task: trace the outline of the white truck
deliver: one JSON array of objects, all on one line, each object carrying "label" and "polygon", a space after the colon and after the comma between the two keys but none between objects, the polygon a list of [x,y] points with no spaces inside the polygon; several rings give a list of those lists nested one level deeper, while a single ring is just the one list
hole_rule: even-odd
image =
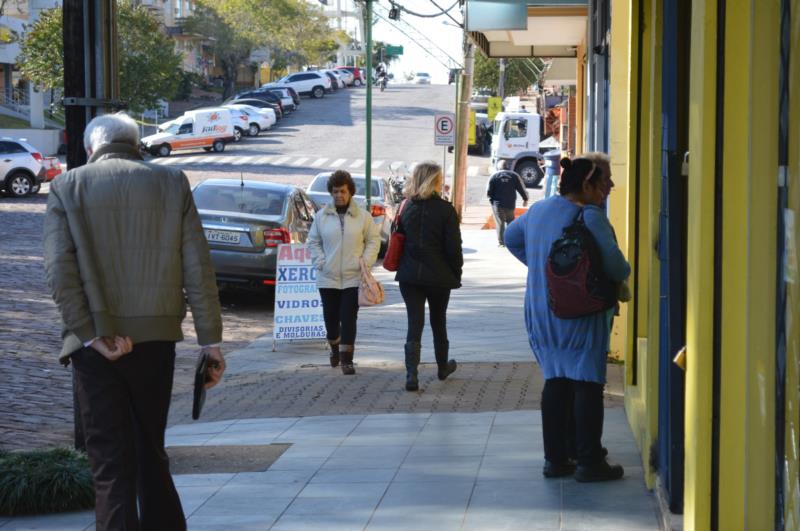
[{"label": "white truck", "polygon": [[140,139],[141,149],[150,153],[155,156],[167,157],[175,150],[202,148],[206,151],[222,152],[225,148],[226,143],[234,141],[235,134],[230,109],[223,109],[213,108],[188,111],[182,116],[172,121],[157,133]]},{"label": "white truck", "polygon": [[496,115],[493,125],[493,134],[491,148],[491,160],[493,168],[497,168],[500,161],[507,161],[511,164],[507,167],[519,174],[527,186],[532,187],[538,186],[545,174],[538,163],[543,158],[539,150],[541,115],[527,112],[501,112]]}]

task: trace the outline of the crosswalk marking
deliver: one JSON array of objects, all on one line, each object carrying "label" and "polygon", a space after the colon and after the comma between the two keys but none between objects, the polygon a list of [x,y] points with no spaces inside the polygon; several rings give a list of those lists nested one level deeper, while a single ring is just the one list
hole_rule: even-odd
[{"label": "crosswalk marking", "polygon": [[[334,160],[324,157],[316,158],[309,156],[287,155],[282,156],[268,155],[214,154],[204,154],[200,153],[182,156],[162,157],[156,157],[150,160],[155,164],[185,166],[216,165],[225,166],[260,165],[321,168],[342,168],[357,169],[365,167],[365,159],[351,159],[341,158]],[[417,162],[394,161],[390,163],[385,160],[374,160],[371,165],[373,170],[396,171],[410,175],[418,164]],[[481,175],[481,165],[470,165],[467,169],[467,176],[474,178]],[[445,175],[452,176],[454,169],[454,164],[449,164]]]}]

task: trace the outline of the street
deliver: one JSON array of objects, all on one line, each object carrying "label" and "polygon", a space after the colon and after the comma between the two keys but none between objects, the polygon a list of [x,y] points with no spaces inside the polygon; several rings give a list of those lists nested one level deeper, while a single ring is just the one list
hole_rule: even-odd
[{"label": "street", "polygon": [[[4,368],[0,381],[0,400],[9,406],[0,411],[0,447],[27,448],[51,446],[70,442],[72,426],[72,412],[70,372],[60,367],[56,362],[60,344],[60,320],[45,282],[41,247],[42,225],[46,206],[48,185],[44,185],[39,194],[20,199],[0,198],[0,225],[3,231],[0,248],[0,350],[3,354]],[[183,168],[193,184],[207,178],[243,178],[307,185],[317,172],[339,167],[354,172],[363,171],[364,163],[366,90],[362,88],[341,90],[318,100],[304,98],[298,110],[258,137],[231,144],[220,154],[185,151],[152,161]],[[375,175],[388,175],[390,163],[401,162],[410,167],[416,162],[429,159],[441,162],[443,148],[433,145],[433,113],[453,109],[454,88],[450,86],[390,85],[386,92],[374,92],[373,131],[373,166]],[[225,351],[236,350],[271,330],[272,298],[267,294],[222,293]],[[179,343],[176,370],[176,393],[186,389],[195,359],[194,332],[190,316],[184,323],[185,342]],[[483,199],[488,158],[469,156],[467,204],[478,205]],[[446,164],[452,166],[454,156],[447,154]]]}]

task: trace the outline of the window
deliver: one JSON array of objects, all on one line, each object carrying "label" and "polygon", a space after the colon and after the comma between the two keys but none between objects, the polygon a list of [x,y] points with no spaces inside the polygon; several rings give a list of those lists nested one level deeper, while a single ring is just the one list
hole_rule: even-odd
[{"label": "window", "polygon": [[238,212],[257,215],[278,216],[282,215],[286,196],[283,192],[266,189],[209,185],[201,186],[195,189],[193,196],[198,209],[232,212]]},{"label": "window", "polygon": [[504,128],[504,135],[506,139],[515,138],[523,138],[527,137],[527,120],[523,119],[510,119],[505,123]]},{"label": "window", "polygon": [[181,135],[182,134],[191,134],[193,131],[193,123],[189,122],[190,123],[186,123],[182,124],[178,130],[177,134]]}]

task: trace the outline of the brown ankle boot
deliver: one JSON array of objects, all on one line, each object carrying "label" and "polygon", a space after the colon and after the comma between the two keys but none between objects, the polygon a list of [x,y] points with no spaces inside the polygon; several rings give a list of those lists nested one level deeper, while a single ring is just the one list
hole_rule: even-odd
[{"label": "brown ankle boot", "polygon": [[340,361],[340,357],[339,344],[340,339],[337,338],[336,340],[329,340],[330,352],[329,359],[331,367],[335,368],[335,367],[339,366]]},{"label": "brown ankle boot", "polygon": [[353,345],[340,345],[340,350],[341,368],[343,375],[354,375],[355,371],[353,363],[354,347]]}]

